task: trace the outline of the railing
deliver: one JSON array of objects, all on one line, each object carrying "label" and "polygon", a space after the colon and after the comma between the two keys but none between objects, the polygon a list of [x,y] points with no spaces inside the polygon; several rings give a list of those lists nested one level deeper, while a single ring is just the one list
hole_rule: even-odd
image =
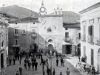
[{"label": "railing", "polygon": [[82,41],[86,42],[86,35],[82,35]]},{"label": "railing", "polygon": [[100,46],[100,39],[96,37],[94,39],[94,44]]},{"label": "railing", "polygon": [[65,42],[71,43],[71,39],[68,37],[66,37],[65,40]]}]

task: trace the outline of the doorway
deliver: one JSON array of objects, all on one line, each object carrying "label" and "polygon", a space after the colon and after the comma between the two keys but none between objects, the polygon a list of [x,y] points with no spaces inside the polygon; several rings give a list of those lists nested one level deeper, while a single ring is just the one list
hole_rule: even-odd
[{"label": "doorway", "polygon": [[66,45],[66,52],[65,50],[66,54],[71,54],[72,48],[71,50],[72,45]]},{"label": "doorway", "polygon": [[1,57],[1,68],[4,68],[4,54],[2,52]]},{"label": "doorway", "polygon": [[49,44],[48,47],[48,49],[53,51],[54,48],[52,44]]},{"label": "doorway", "polygon": [[95,50],[91,49],[91,65],[94,65],[94,51]]},{"label": "doorway", "polygon": [[80,46],[81,47],[79,43],[78,45],[77,48],[78,46],[77,51],[77,56],[81,56],[81,52],[80,48],[81,50]]}]

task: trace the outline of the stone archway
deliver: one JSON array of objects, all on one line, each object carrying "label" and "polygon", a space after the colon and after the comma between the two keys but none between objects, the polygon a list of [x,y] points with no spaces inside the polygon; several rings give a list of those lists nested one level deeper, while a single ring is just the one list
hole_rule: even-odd
[{"label": "stone archway", "polygon": [[54,48],[52,44],[49,44],[48,47],[48,49],[52,51]]},{"label": "stone archway", "polygon": [[100,48],[98,51],[98,66],[97,64],[98,68],[98,72],[100,73]]}]

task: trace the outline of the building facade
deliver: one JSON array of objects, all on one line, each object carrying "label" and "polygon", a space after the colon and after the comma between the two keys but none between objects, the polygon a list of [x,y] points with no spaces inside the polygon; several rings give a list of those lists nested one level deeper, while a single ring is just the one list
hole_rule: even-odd
[{"label": "building facade", "polygon": [[85,58],[86,60],[84,61],[90,65],[93,65],[95,67],[96,71],[100,72],[100,3],[98,3],[94,5],[89,7],[86,9],[80,12],[81,14],[81,57]]},{"label": "building facade", "polygon": [[[63,51],[63,53],[68,54],[70,54],[74,56],[74,55],[79,56],[80,56],[80,24],[78,24],[78,27],[74,25],[71,27],[71,25],[69,25],[67,26],[66,24],[65,29],[67,29],[65,32],[65,42],[66,42],[64,46],[65,48]],[[76,25],[77,25],[77,24],[76,23]]]},{"label": "building facade", "polygon": [[[27,22],[16,23],[18,24],[14,23],[10,24],[9,27],[9,50],[11,50],[12,49],[13,51],[13,47],[17,47],[17,46],[21,49],[25,50],[29,50],[30,49],[30,45],[33,43],[36,43],[38,45],[39,49],[47,49],[47,48],[50,43],[53,47],[55,49],[59,52],[62,53],[62,44],[64,40],[64,35],[65,31],[64,33],[63,23],[62,16],[60,15],[42,15],[38,18],[38,22],[35,23],[31,22],[29,22],[25,23]],[[24,30],[25,34],[26,35],[22,35]],[[34,37],[34,36],[36,36],[35,40]],[[15,45],[16,44],[18,45]]]},{"label": "building facade", "polygon": [[36,43],[37,45],[37,40],[36,42],[37,38],[37,35],[39,35],[35,33],[36,31],[35,30],[39,31],[38,30],[37,25],[36,26],[35,22],[32,22],[35,20],[30,21],[32,20],[28,20],[26,17],[26,20],[25,18],[23,22],[21,18],[20,23],[19,21],[13,22],[9,24],[8,33],[8,40],[9,38],[8,46],[9,52],[8,50],[9,55],[13,55],[13,53],[16,53],[14,55],[17,56],[18,55],[20,51],[24,51],[28,52],[30,49],[30,47],[32,43]]},{"label": "building facade", "polygon": [[[10,23],[9,34],[9,50],[11,50],[11,48],[13,52],[13,46],[14,47],[20,46],[19,47],[20,49],[29,50],[30,46],[32,43],[36,43],[37,44],[39,49],[43,49],[44,50],[48,48],[48,46],[52,46],[53,51],[54,50],[56,50],[61,53],[62,53],[62,47],[64,40],[65,30],[63,26],[63,21],[62,14],[60,9],[56,9],[58,10],[54,11],[54,14],[47,14],[47,11],[45,7],[43,2],[42,2],[39,12],[39,16],[37,18],[37,22],[32,22],[35,20],[32,20],[30,21],[31,16],[30,18],[29,16],[29,20],[25,20],[25,17],[23,23],[21,19],[19,22],[17,21],[13,23]],[[23,36],[22,34],[21,36],[23,29],[25,32],[29,32],[27,33],[25,33],[27,34]],[[17,41],[17,45],[15,45],[16,43]],[[22,47],[22,43],[23,41],[23,45]],[[33,37],[36,36],[35,38]],[[18,44],[19,41],[19,45]],[[27,45],[24,45],[25,44]]]},{"label": "building facade", "polygon": [[65,29],[65,44],[63,46],[63,50],[62,50],[64,54],[78,55],[80,55],[80,24],[79,19],[80,21],[80,15],[76,13],[69,11],[63,11],[63,15],[64,13],[63,18],[64,20],[63,25]]},{"label": "building facade", "polygon": [[4,16],[3,13],[0,13],[0,73],[1,71],[1,70],[7,66],[7,62],[8,52],[8,22]]}]

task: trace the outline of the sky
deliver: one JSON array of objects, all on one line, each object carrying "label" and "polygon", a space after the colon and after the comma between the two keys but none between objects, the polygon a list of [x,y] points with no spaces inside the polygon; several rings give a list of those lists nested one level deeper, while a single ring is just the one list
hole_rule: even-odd
[{"label": "sky", "polygon": [[[100,0],[43,0],[44,2],[44,4],[46,8],[48,13],[53,12],[51,11],[55,10],[53,9],[58,7],[61,8],[65,11],[72,11],[77,13],[82,10],[98,2],[100,2]],[[16,5],[30,9],[34,11],[39,12],[39,7],[40,9],[42,0],[0,0],[0,7],[4,6],[2,5],[8,6],[12,5]]]}]

